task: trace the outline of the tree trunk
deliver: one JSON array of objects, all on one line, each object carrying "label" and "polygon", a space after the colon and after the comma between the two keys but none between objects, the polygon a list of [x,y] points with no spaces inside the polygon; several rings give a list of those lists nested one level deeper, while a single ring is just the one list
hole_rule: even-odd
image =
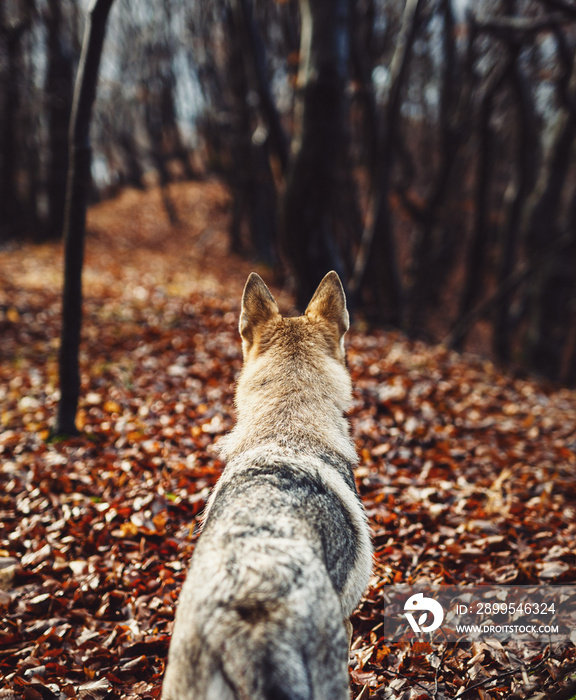
[{"label": "tree trunk", "polygon": [[230,146],[232,161],[229,177],[234,197],[233,216],[230,233],[232,248],[236,253],[244,249],[241,234],[243,221],[247,222],[250,234],[251,253],[257,261],[272,267],[276,261],[277,227],[276,194],[268,151],[271,144],[273,151],[277,148],[263,124],[258,124],[259,116],[250,105],[251,77],[253,83],[256,79],[251,74],[250,66],[253,59],[246,27],[246,19],[237,3],[228,14],[229,41],[228,74],[234,109],[233,128],[230,135]]},{"label": "tree trunk", "polygon": [[339,150],[342,146],[344,89],[348,62],[348,0],[300,0],[301,24],[301,42],[297,100],[295,108],[295,132],[281,213],[281,240],[282,248],[296,281],[297,306],[304,308],[324,274],[331,269],[343,272],[335,249],[333,228],[330,214],[336,183],[335,172],[337,167]]},{"label": "tree trunk", "polygon": [[399,36],[390,68],[390,88],[387,105],[383,110],[379,141],[377,170],[370,205],[370,215],[366,224],[356,261],[350,287],[353,298],[357,298],[363,287],[369,286],[376,305],[376,317],[379,322],[400,327],[402,319],[402,290],[389,203],[390,186],[395,148],[395,141],[398,135],[398,123],[402,92],[408,68],[412,47],[415,39],[422,0],[407,0]]},{"label": "tree trunk", "polygon": [[[527,198],[534,185],[536,167],[535,136],[535,111],[529,88],[521,67],[517,48],[514,54],[514,64],[512,86],[517,105],[517,116],[519,127],[516,162],[516,178],[515,189],[507,216],[501,258],[497,276],[498,287],[501,287],[513,272],[515,260],[518,256],[518,243],[520,234],[522,213]],[[497,359],[507,363],[510,359],[511,304],[513,293],[505,293],[500,298],[495,317],[493,346]]]},{"label": "tree trunk", "polygon": [[170,65],[168,74],[162,77],[160,93],[160,111],[163,134],[163,142],[166,143],[168,155],[178,160],[183,170],[184,177],[189,180],[194,179],[195,175],[190,162],[189,153],[188,149],[184,144],[178,121],[176,103],[176,85],[177,79],[172,65]]},{"label": "tree trunk", "polygon": [[358,83],[359,100],[362,112],[362,135],[363,159],[366,164],[372,185],[374,185],[378,156],[378,108],[372,82],[372,74],[374,67],[369,48],[371,41],[375,16],[374,0],[363,3],[351,2],[352,15],[351,20],[351,66],[354,80]]},{"label": "tree trunk", "polygon": [[[567,319],[571,313],[570,308],[574,291],[574,253],[557,256],[546,265],[530,287],[529,293],[530,315],[527,343],[527,351],[530,367],[549,378],[556,378],[560,370],[563,346],[565,341]],[[538,256],[542,248],[558,239],[563,234],[559,219],[562,195],[566,183],[573,143],[576,138],[576,119],[568,112],[563,118],[548,162],[541,172],[547,174],[546,185],[539,192],[539,197],[531,209],[528,236],[529,254],[533,257]]]},{"label": "tree trunk", "polygon": [[16,185],[18,164],[17,142],[17,125],[21,91],[20,78],[22,74],[22,38],[29,25],[27,21],[22,21],[14,26],[6,23],[0,13],[0,38],[5,46],[5,68],[1,76],[3,89],[2,112],[0,118],[0,244],[18,235],[22,224],[20,220],[22,213]]},{"label": "tree trunk", "polygon": [[77,433],[76,416],[80,387],[79,352],[82,310],[82,273],[84,249],[86,209],[90,187],[91,152],[89,131],[107,19],[113,0],[93,0],[88,13],[80,61],[75,86],[69,136],[69,152],[70,156],[67,185],[64,232],[65,255],[61,342],[59,356],[60,396],[56,432],[60,435],[72,435]]},{"label": "tree trunk", "polygon": [[145,101],[144,108],[145,112],[146,126],[150,138],[151,146],[149,154],[157,174],[163,205],[169,221],[172,226],[179,225],[178,215],[169,193],[170,174],[167,165],[167,155],[165,147],[163,113],[162,115],[163,88],[171,89],[166,84],[166,77],[158,73],[153,81],[155,89],[145,90]]},{"label": "tree trunk", "polygon": [[133,132],[125,128],[119,131],[117,138],[119,147],[122,153],[124,169],[120,171],[120,185],[125,186],[127,185],[141,190],[145,190],[144,181],[144,173]]},{"label": "tree trunk", "polygon": [[281,117],[275,104],[266,74],[266,60],[264,44],[260,35],[253,13],[253,5],[251,0],[236,0],[235,7],[239,32],[252,75],[252,79],[258,95],[260,109],[269,133],[270,148],[277,157],[282,173],[287,171],[289,153],[288,146],[288,141],[281,122]]},{"label": "tree trunk", "polygon": [[562,325],[564,329],[563,347],[558,369],[558,378],[561,382],[573,387],[576,386],[576,268],[576,187],[572,192],[572,199],[568,214],[566,225],[568,242],[566,260],[569,266],[568,273],[571,284],[567,297],[563,300],[563,311],[565,315]]},{"label": "tree trunk", "polygon": [[47,100],[48,140],[47,196],[48,200],[48,216],[46,236],[53,239],[60,237],[63,231],[67,173],[68,151],[68,131],[73,89],[73,60],[71,50],[64,44],[60,0],[48,0],[49,12],[47,23],[48,34],[47,38],[48,62],[45,90]]},{"label": "tree trunk", "polygon": [[576,138],[576,54],[569,47],[563,35],[558,31],[557,36],[563,68],[558,85],[566,108],[556,122],[550,146],[539,172],[538,180],[526,208],[527,246],[528,255],[533,259],[540,257],[542,249],[561,240],[566,234],[571,239],[568,249],[550,259],[527,290],[529,317],[526,345],[528,362],[532,369],[550,378],[558,378],[561,372],[565,372],[563,355],[569,334],[569,320],[573,311],[575,288],[576,240],[573,227],[576,218],[574,205],[563,215],[563,201],[571,167],[574,142]]},{"label": "tree trunk", "polygon": [[442,263],[443,248],[440,242],[435,246],[434,238],[439,229],[438,212],[445,201],[451,175],[463,137],[462,123],[465,111],[469,108],[470,89],[471,81],[459,87],[461,97],[457,104],[456,77],[455,23],[451,0],[441,0],[441,10],[443,21],[442,48],[443,52],[442,73],[440,92],[440,111],[439,116],[441,159],[437,173],[434,177],[428,200],[421,214],[421,224],[416,234],[413,246],[406,327],[409,334],[420,334],[424,329],[426,313],[437,301],[441,283],[445,276],[446,271]]},{"label": "tree trunk", "polygon": [[[458,318],[455,325],[459,325],[472,309],[481,292],[488,238],[488,226],[490,206],[490,192],[493,155],[493,138],[490,122],[493,100],[511,67],[511,60],[508,56],[502,69],[494,75],[484,90],[479,108],[478,149],[476,170],[474,222],[471,241],[468,251],[465,267],[464,287],[461,298]],[[466,336],[463,332],[459,337],[454,339],[453,347],[461,350]]]}]

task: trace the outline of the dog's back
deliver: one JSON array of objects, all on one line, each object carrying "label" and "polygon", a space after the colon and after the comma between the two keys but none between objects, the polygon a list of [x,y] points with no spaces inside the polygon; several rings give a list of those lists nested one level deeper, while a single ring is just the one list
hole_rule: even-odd
[{"label": "dog's back", "polygon": [[350,380],[345,366],[341,339],[348,325],[343,293],[337,276],[331,272],[320,286],[304,317],[282,319],[267,288],[257,275],[250,276],[244,294],[240,327],[243,340],[244,366],[237,388],[238,422],[223,446],[228,463],[208,503],[204,525],[179,602],[163,691],[163,700],[338,700],[348,698],[348,642],[344,622],[355,607],[367,583],[371,564],[371,552],[365,517],[354,486],[352,467],[356,459],[343,412],[350,397]]},{"label": "dog's back", "polygon": [[193,558],[187,581],[196,582],[185,586],[179,605],[172,645],[174,650],[165,684],[165,698],[271,699],[347,698],[347,647],[340,602],[325,567],[318,564],[324,560],[322,521],[326,498],[319,485],[289,465],[270,465],[265,468],[247,467],[222,489],[214,502]]}]

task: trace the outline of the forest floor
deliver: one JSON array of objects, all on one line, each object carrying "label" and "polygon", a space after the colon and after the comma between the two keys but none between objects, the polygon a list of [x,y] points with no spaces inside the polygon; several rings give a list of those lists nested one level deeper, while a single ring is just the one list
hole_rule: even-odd
[{"label": "forest floor", "polygon": [[[251,264],[227,253],[228,195],[217,182],[171,185],[170,195],[182,224],[170,226],[158,191],[128,191],[89,210],[86,261],[79,438],[56,442],[48,440],[58,401],[57,368],[62,256],[61,245],[22,246],[0,254],[0,700],[70,698],[158,698],[176,603],[196,537],[199,515],[222,468],[214,444],[233,424],[233,387],[241,362],[237,324],[241,292]],[[564,602],[573,634],[537,643],[517,635],[505,640],[489,637],[449,644],[441,640],[391,642],[384,634],[383,596],[390,584],[417,583],[546,587],[576,584],[576,393],[502,372],[489,361],[408,340],[399,334],[352,329],[346,339],[355,392],[349,420],[362,462],[355,474],[373,532],[376,555],[371,584],[355,615],[350,668],[353,698],[570,698],[576,691],[562,691],[576,676],[576,618],[574,596]],[[289,295],[271,285],[284,311],[290,309]]]}]

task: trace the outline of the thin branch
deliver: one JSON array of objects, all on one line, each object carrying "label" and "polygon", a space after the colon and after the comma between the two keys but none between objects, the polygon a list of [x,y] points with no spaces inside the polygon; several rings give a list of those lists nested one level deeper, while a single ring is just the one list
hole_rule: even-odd
[{"label": "thin branch", "polygon": [[475,23],[478,30],[493,34],[499,38],[507,41],[512,35],[516,39],[518,34],[523,34],[529,36],[536,34],[542,31],[550,31],[555,29],[564,24],[570,23],[575,21],[576,17],[558,13],[546,16],[534,18],[508,17],[490,17],[481,20],[476,18]]}]

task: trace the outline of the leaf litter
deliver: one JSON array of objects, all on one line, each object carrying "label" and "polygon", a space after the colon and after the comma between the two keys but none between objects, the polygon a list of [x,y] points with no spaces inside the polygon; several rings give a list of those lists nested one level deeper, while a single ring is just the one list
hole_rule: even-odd
[{"label": "leaf litter", "polygon": [[[216,450],[218,438],[233,426],[233,385],[242,362],[236,324],[242,287],[251,264],[229,254],[226,233],[230,202],[225,189],[215,182],[173,184],[168,190],[182,224],[170,227],[158,191],[128,192],[90,209],[85,274],[84,328],[81,353],[82,393],[77,420],[83,436],[63,441],[48,441],[58,399],[57,368],[62,253],[59,245],[27,246],[0,253],[0,688],[0,699],[121,698],[158,698],[177,599],[198,532],[199,516],[223,466]],[[347,335],[348,360],[356,391],[349,418],[361,460],[355,476],[372,526],[376,552],[374,574],[353,621],[355,631],[350,664],[353,698],[521,698],[556,693],[576,675],[576,638],[543,648],[488,641],[461,647],[434,648],[423,640],[387,647],[383,635],[383,587],[391,583],[502,584],[574,584],[576,580],[576,393],[497,368],[487,360],[408,340],[399,333],[354,329]],[[291,304],[286,293],[275,288],[284,310]]]}]

